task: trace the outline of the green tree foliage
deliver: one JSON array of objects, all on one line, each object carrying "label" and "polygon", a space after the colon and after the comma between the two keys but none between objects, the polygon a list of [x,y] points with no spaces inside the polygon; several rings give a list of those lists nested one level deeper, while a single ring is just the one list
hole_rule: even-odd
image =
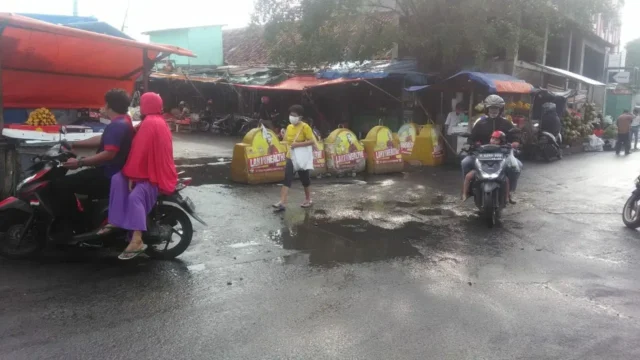
[{"label": "green tree foliage", "polygon": [[631,67],[640,67],[640,38],[630,41],[626,46],[626,52],[627,50],[626,59],[626,66]]},{"label": "green tree foliage", "polygon": [[265,26],[265,38],[273,61],[280,64],[293,64],[303,67],[309,67],[329,62],[365,60],[388,55],[395,43],[408,54],[420,59],[425,67],[434,70],[445,70],[477,63],[500,52],[513,51],[518,45],[539,48],[543,40],[544,29],[548,21],[552,30],[559,30],[568,20],[586,29],[592,28],[593,14],[602,13],[615,15],[609,0],[256,0],[254,23]]}]

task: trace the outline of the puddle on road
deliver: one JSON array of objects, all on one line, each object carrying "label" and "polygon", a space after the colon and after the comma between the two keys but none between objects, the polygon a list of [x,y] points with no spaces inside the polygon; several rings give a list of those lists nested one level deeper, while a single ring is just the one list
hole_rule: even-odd
[{"label": "puddle on road", "polygon": [[[402,227],[391,230],[375,226],[364,220],[354,219],[341,220],[319,223],[312,225],[307,222],[269,233],[270,239],[287,250],[296,250],[308,253],[310,265],[332,265],[340,263],[363,263],[397,258],[414,257],[421,257],[422,255],[418,249],[411,244],[416,234],[423,234],[429,230],[423,224],[415,222],[406,223]],[[288,263],[289,258],[285,257],[284,262]],[[292,259],[298,257],[293,255]]]},{"label": "puddle on road", "polygon": [[182,177],[192,177],[192,181],[191,186],[197,186],[211,184],[229,184],[230,169],[231,165],[229,161],[221,159],[225,161],[206,163],[208,164],[190,165],[185,165],[177,166],[178,172],[185,172],[179,176]]}]

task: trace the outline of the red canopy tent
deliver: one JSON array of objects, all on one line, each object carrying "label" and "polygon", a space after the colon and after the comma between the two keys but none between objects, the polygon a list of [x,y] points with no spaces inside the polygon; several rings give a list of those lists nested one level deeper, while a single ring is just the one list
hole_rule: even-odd
[{"label": "red canopy tent", "polygon": [[53,24],[9,13],[0,13],[0,119],[2,115],[2,107],[25,108],[43,107],[54,108],[98,108],[102,106],[105,92],[112,88],[120,88],[132,90],[136,79],[143,73],[143,69],[149,70],[154,62],[172,54],[195,57],[193,53],[187,50],[167,45],[148,44]]},{"label": "red canopy tent", "polygon": [[317,78],[315,75],[298,75],[273,85],[248,85],[236,84],[235,86],[243,88],[261,90],[297,91],[301,91],[315,87],[346,83],[357,82],[361,81],[361,79],[346,79],[342,78],[331,80]]}]

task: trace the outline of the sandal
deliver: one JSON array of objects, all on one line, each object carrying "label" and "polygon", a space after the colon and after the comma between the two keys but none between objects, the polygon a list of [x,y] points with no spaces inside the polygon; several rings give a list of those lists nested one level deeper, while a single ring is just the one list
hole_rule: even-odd
[{"label": "sandal", "polygon": [[313,206],[313,202],[311,201],[306,201],[300,205],[302,206],[300,207],[305,208],[309,208]]},{"label": "sandal", "polygon": [[142,254],[147,250],[148,246],[145,244],[143,244],[142,248],[138,250],[132,251],[123,251],[118,257],[118,259],[123,260],[131,260],[138,256]]},{"label": "sandal", "polygon": [[272,207],[274,207],[274,212],[283,212],[287,209],[286,208],[284,205],[280,204],[276,204]]}]

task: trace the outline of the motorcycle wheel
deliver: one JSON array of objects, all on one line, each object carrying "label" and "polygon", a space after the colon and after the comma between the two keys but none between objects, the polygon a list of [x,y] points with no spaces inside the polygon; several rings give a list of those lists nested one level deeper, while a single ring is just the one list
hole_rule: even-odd
[{"label": "motorcycle wheel", "polygon": [[166,240],[158,244],[154,244],[149,246],[146,252],[147,255],[153,258],[163,260],[171,260],[181,255],[189,246],[193,237],[193,227],[189,216],[181,209],[168,205],[160,205],[155,211],[157,215],[155,220],[156,224],[162,227],[170,228],[171,233]]},{"label": "motorcycle wheel", "polygon": [[211,124],[209,122],[205,121],[200,121],[198,124],[198,130],[202,132],[209,132],[211,128]]},{"label": "motorcycle wheel", "polygon": [[44,249],[44,242],[40,240],[39,233],[35,226],[32,226],[21,243],[19,243],[19,237],[28,219],[28,215],[20,212],[2,214],[11,220],[11,225],[7,228],[5,233],[0,238],[0,256],[10,259],[16,260],[20,260],[32,258],[39,254]]},{"label": "motorcycle wheel", "polygon": [[496,224],[498,219],[498,209],[494,205],[494,198],[493,193],[489,194],[485,194],[484,197],[483,210],[482,212],[487,225],[489,228],[493,228]]},{"label": "motorcycle wheel", "polygon": [[640,194],[633,194],[626,202],[624,206],[622,216],[623,222],[627,227],[631,229],[635,229],[640,228],[640,213],[638,210],[638,203],[640,200]]}]

